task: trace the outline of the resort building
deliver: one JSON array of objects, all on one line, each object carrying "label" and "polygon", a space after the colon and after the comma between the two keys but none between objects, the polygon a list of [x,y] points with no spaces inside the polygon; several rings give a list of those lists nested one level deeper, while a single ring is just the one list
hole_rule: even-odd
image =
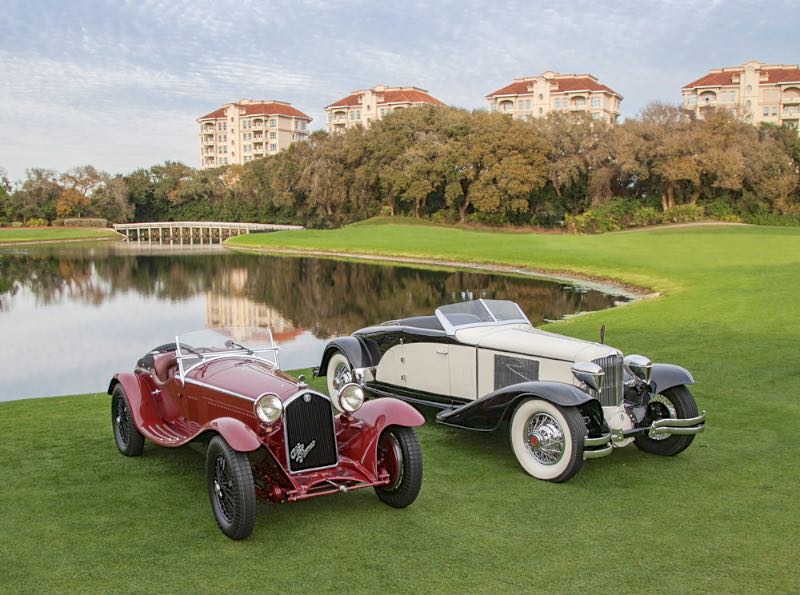
[{"label": "resort building", "polygon": [[703,117],[703,111],[710,108],[727,109],[734,112],[744,120],[755,124],[767,122],[779,125],[784,124],[797,128],[800,117],[800,67],[796,65],[768,65],[755,61],[751,61],[739,66],[716,69],[682,88],[683,107],[693,112],[699,117]]},{"label": "resort building", "polygon": [[308,133],[308,126],[312,118],[293,107],[290,103],[277,101],[259,101],[243,99],[239,102],[229,103],[198,119],[201,161],[201,168],[208,168],[234,164],[241,164],[276,153],[286,148],[293,142],[307,139]]},{"label": "resort building", "polygon": [[550,70],[537,76],[518,78],[508,85],[486,96],[490,111],[509,114],[516,118],[525,119],[545,116],[552,111],[571,112],[590,112],[594,119],[615,123],[620,115],[620,105],[623,98],[620,94],[600,82],[594,76],[587,74],[560,74]]},{"label": "resort building", "polygon": [[382,118],[388,113],[395,110],[424,105],[444,106],[444,103],[428,94],[427,90],[415,87],[388,87],[384,85],[378,85],[370,89],[354,91],[349,95],[325,107],[325,111],[327,115],[327,128],[329,132],[341,132],[359,124],[368,128],[372,121]]}]

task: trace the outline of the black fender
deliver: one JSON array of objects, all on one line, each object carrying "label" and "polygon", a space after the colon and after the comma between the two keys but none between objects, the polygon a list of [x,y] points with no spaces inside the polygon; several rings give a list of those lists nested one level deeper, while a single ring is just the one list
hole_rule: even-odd
[{"label": "black fender", "polygon": [[559,406],[579,408],[584,416],[590,420],[590,430],[602,431],[604,425],[602,409],[598,400],[579,388],[565,383],[545,381],[532,381],[507,386],[460,407],[439,412],[436,419],[440,423],[480,431],[495,431],[505,416],[513,411],[521,401],[531,398],[538,398]]},{"label": "black fender", "polygon": [[695,380],[689,371],[679,366],[671,364],[657,364],[653,364],[651,375],[651,390],[653,394],[659,393],[674,387],[682,385],[690,385],[695,384]]},{"label": "black fender", "polygon": [[334,352],[338,350],[342,352],[348,359],[354,368],[361,368],[370,367],[376,365],[377,363],[364,341],[358,337],[352,336],[346,336],[334,339],[328,342],[324,350],[318,371],[317,376],[326,376],[328,363]]}]

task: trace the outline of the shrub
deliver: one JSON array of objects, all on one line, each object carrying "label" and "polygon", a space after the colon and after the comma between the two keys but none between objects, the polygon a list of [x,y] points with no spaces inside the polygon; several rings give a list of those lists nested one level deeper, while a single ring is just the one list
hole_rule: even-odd
[{"label": "shrub", "polygon": [[46,227],[48,224],[47,220],[42,218],[31,218],[24,222],[26,227]]},{"label": "shrub", "polygon": [[50,222],[51,227],[52,226],[64,226],[64,220],[62,219],[55,219]]},{"label": "shrub", "polygon": [[702,206],[695,204],[683,204],[671,208],[664,212],[662,220],[666,223],[681,223],[701,221],[706,218],[705,211]]},{"label": "shrub", "polygon": [[0,227],[7,227],[9,224],[8,220],[0,218]]},{"label": "shrub", "polygon": [[800,226],[800,214],[759,213],[759,214],[748,215],[744,217],[744,221],[751,224],[770,226]]},{"label": "shrub", "polygon": [[16,221],[12,221],[14,222],[11,222],[11,227],[23,227],[23,222]]},{"label": "shrub", "polygon": [[68,218],[63,220],[63,225],[66,227],[108,227],[108,220],[100,218]]},{"label": "shrub", "polygon": [[742,218],[736,214],[730,204],[721,200],[718,200],[705,206],[705,213],[711,218],[718,221],[729,222],[741,222]]},{"label": "shrub", "polygon": [[641,227],[655,225],[659,224],[663,222],[663,213],[652,207],[644,206],[638,208],[633,214],[631,226],[636,227]]}]

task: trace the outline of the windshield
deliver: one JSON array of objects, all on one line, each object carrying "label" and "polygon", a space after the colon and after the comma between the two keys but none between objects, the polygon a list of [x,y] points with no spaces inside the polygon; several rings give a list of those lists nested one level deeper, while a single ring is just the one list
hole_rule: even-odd
[{"label": "windshield", "polygon": [[530,324],[527,318],[518,305],[514,302],[506,300],[486,300],[482,299],[451,304],[439,307],[436,311],[436,315],[447,331],[452,332],[458,327],[488,324],[515,322],[522,322]]},{"label": "windshield", "polygon": [[176,339],[177,352],[182,374],[188,368],[206,359],[233,354],[252,355],[271,362],[277,366],[277,352],[278,348],[275,344],[270,330],[258,327],[227,327],[195,331],[180,335]]}]

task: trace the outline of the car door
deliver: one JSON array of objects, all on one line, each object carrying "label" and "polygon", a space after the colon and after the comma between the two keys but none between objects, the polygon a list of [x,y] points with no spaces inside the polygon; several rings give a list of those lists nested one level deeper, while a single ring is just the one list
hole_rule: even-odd
[{"label": "car door", "polygon": [[411,390],[450,397],[450,387],[449,351],[451,346],[446,343],[421,340],[404,339],[401,352],[406,387]]}]

